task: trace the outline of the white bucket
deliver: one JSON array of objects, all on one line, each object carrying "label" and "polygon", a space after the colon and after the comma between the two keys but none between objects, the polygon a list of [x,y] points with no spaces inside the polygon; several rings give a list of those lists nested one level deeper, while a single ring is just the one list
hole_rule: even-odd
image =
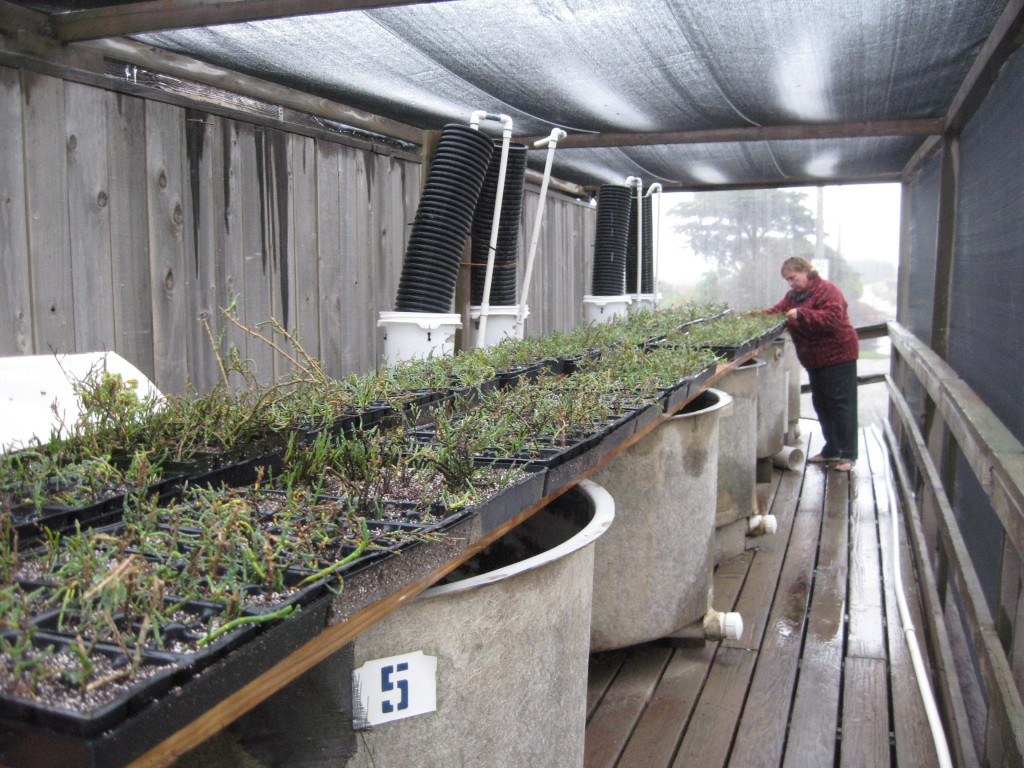
[{"label": "white bucket", "polygon": [[419,358],[448,355],[454,353],[454,338],[456,330],[462,327],[460,314],[449,314],[388,311],[380,311],[377,327],[384,327],[384,363],[392,363]]},{"label": "white bucket", "polygon": [[632,297],[633,301],[629,308],[630,313],[640,312],[645,310],[652,311],[655,309],[655,294],[651,293],[647,293]]},{"label": "white bucket", "polygon": [[[483,347],[491,347],[506,338],[519,340],[523,338],[524,325],[517,325],[518,305],[503,305],[499,306],[489,306],[483,341]],[[470,306],[470,314],[471,322],[469,326],[468,340],[469,348],[478,348],[479,344],[479,332],[482,309],[480,305]],[[529,314],[529,309],[525,308],[523,316],[524,320]]]},{"label": "white bucket", "polygon": [[610,321],[614,317],[627,314],[633,297],[625,294],[616,296],[603,296],[585,295],[583,301],[584,319],[587,324],[599,324]]}]

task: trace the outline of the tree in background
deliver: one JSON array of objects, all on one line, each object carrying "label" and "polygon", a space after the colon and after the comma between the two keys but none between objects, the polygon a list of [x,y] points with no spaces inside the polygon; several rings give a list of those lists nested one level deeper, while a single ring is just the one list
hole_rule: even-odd
[{"label": "tree in background", "polygon": [[[696,193],[692,200],[679,203],[668,211],[668,215],[675,218],[674,230],[684,236],[695,253],[716,266],[705,274],[696,289],[695,299],[703,301],[722,301],[739,310],[773,305],[787,290],[779,275],[782,262],[792,255],[814,260],[816,223],[814,213],[805,205],[806,195],[802,191],[764,189]],[[834,249],[825,246],[824,256],[829,262],[828,278],[840,287],[852,308],[862,292],[859,276]]]}]

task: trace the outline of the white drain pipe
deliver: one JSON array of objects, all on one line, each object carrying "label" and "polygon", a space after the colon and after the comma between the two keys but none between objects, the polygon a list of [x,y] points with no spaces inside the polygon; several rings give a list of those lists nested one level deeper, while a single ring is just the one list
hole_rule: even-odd
[{"label": "white drain pipe", "polygon": [[661,183],[653,183],[649,187],[645,196],[650,197],[655,194],[657,195],[652,200],[652,246],[653,260],[652,303],[655,311],[658,307],[658,270],[659,256],[658,251],[660,244],[660,205],[662,189]]},{"label": "white drain pipe", "polygon": [[774,514],[756,514],[748,517],[748,528],[747,535],[753,537],[764,535],[774,535],[777,530],[777,520]]},{"label": "white drain pipe", "polygon": [[[897,505],[893,490],[893,479],[887,462],[885,479],[886,492],[890,508],[892,542],[891,547],[893,564],[894,586],[898,609],[903,628],[903,632],[932,736],[940,768],[952,768],[952,761],[945,732],[916,638],[916,633],[904,593],[900,561],[899,518]],[[891,447],[896,445],[895,437],[888,424],[885,424],[885,433]],[[901,486],[908,487],[898,464],[897,469],[900,473]]]},{"label": "white drain pipe", "polygon": [[486,347],[486,325],[489,312],[489,301],[503,199],[507,162],[513,122],[510,116],[502,114],[493,114],[478,110],[472,113],[469,127],[478,131],[481,120],[490,120],[502,123],[502,147],[497,185],[494,215],[490,237],[484,287],[481,305],[477,342],[477,348]]},{"label": "white drain pipe", "polygon": [[804,453],[801,447],[795,446],[788,446],[784,445],[782,449],[772,456],[772,462],[774,466],[784,470],[793,471],[801,468],[804,462]]},{"label": "white drain pipe", "polygon": [[522,328],[528,307],[527,303],[535,256],[540,234],[545,208],[545,201],[556,147],[559,140],[566,137],[566,132],[559,128],[554,128],[548,138],[538,140],[534,144],[535,148],[547,145],[548,151],[539,196],[538,209],[535,221],[524,273],[522,293],[518,307],[516,322],[516,332],[517,338],[522,338],[523,334]]},{"label": "white drain pipe", "polygon": [[743,621],[741,615],[737,612],[725,612],[709,609],[703,620],[703,627],[705,639],[709,641],[730,640],[739,640],[743,633]]},{"label": "white drain pipe", "polygon": [[641,299],[642,289],[642,245],[643,239],[642,235],[643,205],[642,180],[640,177],[630,176],[626,180],[627,186],[635,186],[637,190],[637,208],[636,245],[637,250],[636,263],[636,283],[635,306],[639,308]]}]

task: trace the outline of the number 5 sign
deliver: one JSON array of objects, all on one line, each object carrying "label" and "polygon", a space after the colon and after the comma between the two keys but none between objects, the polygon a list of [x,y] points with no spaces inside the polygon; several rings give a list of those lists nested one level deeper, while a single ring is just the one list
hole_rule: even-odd
[{"label": "number 5 sign", "polygon": [[353,690],[353,727],[357,730],[364,729],[383,723],[429,712],[436,711],[436,672],[437,658],[417,652],[368,661],[352,672]]}]

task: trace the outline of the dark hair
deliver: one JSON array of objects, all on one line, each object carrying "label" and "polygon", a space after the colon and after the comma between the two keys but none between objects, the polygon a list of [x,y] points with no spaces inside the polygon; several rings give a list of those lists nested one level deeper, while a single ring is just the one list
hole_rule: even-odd
[{"label": "dark hair", "polygon": [[796,272],[806,273],[812,277],[819,277],[819,273],[807,259],[798,256],[794,256],[786,259],[783,263],[780,271],[784,271],[788,270]]}]

